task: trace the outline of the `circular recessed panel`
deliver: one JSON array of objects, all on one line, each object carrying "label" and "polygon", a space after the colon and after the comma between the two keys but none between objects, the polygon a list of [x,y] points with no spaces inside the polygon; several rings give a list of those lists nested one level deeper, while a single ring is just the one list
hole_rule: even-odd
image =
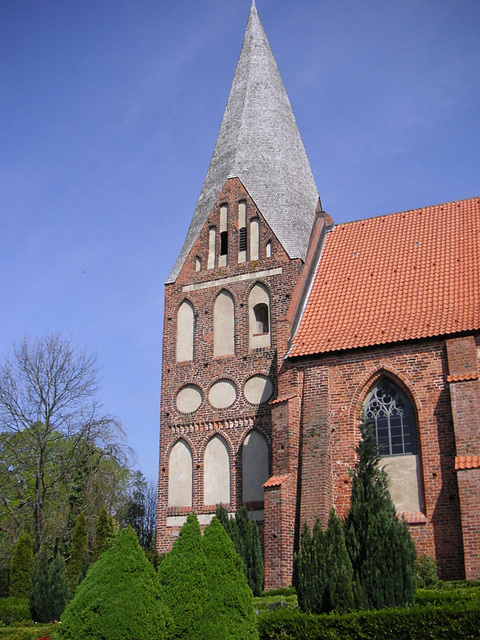
[{"label": "circular recessed panel", "polygon": [[273,385],[271,380],[267,376],[258,374],[258,375],[253,376],[247,380],[244,386],[244,395],[248,402],[252,404],[261,404],[267,401],[271,396],[273,392]]},{"label": "circular recessed panel", "polygon": [[209,401],[213,407],[221,409],[229,407],[235,402],[237,395],[236,385],[232,380],[226,379],[222,379],[213,384],[209,392]]},{"label": "circular recessed panel", "polygon": [[184,413],[192,413],[198,409],[202,401],[202,394],[201,390],[197,385],[190,384],[181,388],[177,394],[176,401],[176,405],[179,412]]}]

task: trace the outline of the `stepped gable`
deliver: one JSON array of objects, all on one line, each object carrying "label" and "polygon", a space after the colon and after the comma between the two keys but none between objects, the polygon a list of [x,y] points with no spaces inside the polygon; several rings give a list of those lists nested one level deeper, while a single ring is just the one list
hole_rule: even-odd
[{"label": "stepped gable", "polygon": [[184,245],[166,283],[175,281],[193,244],[212,209],[227,179],[231,177],[239,178],[286,251],[290,258],[305,258],[309,236],[318,199],[318,193],[305,150],[282,79],[254,3],[251,8],[241,51],[214,151]]},{"label": "stepped gable", "polygon": [[480,329],[480,197],[337,225],[328,233],[311,292],[289,355],[295,357],[472,331]]}]

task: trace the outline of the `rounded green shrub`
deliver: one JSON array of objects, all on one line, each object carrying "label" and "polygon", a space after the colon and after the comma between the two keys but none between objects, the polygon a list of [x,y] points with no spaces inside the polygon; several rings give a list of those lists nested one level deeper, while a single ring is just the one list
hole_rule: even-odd
[{"label": "rounded green shrub", "polygon": [[85,578],[77,587],[74,598],[67,606],[61,619],[61,624],[56,636],[57,640],[77,640],[81,638],[92,640],[161,640],[169,637],[170,615],[164,602],[154,569],[147,559],[133,530],[129,527],[121,532],[109,547],[90,568]]}]

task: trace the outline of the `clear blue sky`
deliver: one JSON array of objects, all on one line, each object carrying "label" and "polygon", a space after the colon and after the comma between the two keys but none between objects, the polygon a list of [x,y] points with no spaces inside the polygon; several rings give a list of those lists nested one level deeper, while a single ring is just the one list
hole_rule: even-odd
[{"label": "clear blue sky", "polygon": [[[24,335],[37,336],[58,331],[84,349],[97,352],[101,366],[104,408],[122,421],[138,458],[136,467],[155,480],[158,444],[164,283],[179,252],[203,182],[222,117],[248,17],[251,0],[2,0],[0,4],[0,302],[0,357],[11,352],[11,345]],[[340,222],[480,195],[480,1],[466,0],[257,0],[257,7],[285,83],[326,212]]]}]

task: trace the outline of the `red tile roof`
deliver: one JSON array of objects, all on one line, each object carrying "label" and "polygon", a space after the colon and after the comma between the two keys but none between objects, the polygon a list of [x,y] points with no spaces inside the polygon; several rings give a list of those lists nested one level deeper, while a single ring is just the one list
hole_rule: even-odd
[{"label": "red tile roof", "polygon": [[475,330],[480,328],[480,197],[338,225],[328,234],[309,297],[289,356],[302,356]]},{"label": "red tile roof", "polygon": [[455,470],[464,469],[471,469],[480,467],[480,455],[468,455],[466,456],[457,456],[455,459]]},{"label": "red tile roof", "polygon": [[262,486],[265,488],[273,487],[276,486],[280,486],[289,478],[290,474],[286,474],[288,475],[277,476],[273,476],[268,479]]}]

